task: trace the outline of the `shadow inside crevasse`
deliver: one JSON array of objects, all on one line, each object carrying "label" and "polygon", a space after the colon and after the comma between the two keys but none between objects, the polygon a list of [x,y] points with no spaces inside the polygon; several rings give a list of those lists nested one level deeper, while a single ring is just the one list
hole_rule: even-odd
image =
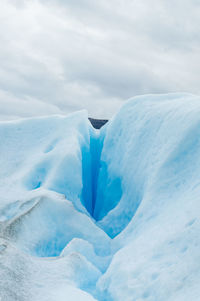
[{"label": "shadow inside crevasse", "polygon": [[91,134],[90,139],[90,148],[83,146],[81,147],[82,157],[82,180],[83,186],[81,199],[82,203],[85,207],[91,216],[97,221],[101,219],[111,210],[117,205],[121,198],[122,194],[121,181],[120,177],[116,176],[111,178],[109,175],[108,168],[106,162],[101,161],[101,155],[103,144],[103,140],[97,135]]}]

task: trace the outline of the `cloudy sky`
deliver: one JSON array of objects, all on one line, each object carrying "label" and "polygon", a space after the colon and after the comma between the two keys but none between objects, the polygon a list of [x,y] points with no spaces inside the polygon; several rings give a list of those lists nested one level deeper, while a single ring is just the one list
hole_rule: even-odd
[{"label": "cloudy sky", "polygon": [[10,118],[40,115],[66,113],[82,109],[87,109],[91,117],[108,118],[113,115],[123,102],[130,97],[141,94],[152,93],[185,92],[200,94],[200,0],[56,0],[1,0],[0,17],[0,118]]}]

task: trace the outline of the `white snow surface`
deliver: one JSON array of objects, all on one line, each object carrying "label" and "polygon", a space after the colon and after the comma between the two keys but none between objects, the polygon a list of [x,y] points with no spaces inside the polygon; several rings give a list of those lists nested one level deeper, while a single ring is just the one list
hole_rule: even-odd
[{"label": "white snow surface", "polygon": [[83,111],[66,116],[55,116],[23,119],[15,121],[0,122],[0,285],[0,300],[5,301],[19,300],[40,301],[77,301],[81,300],[118,301],[189,301],[196,301],[200,300],[200,171],[200,97],[188,94],[142,95],[129,100],[112,119],[99,131],[93,129],[88,120],[87,112]]}]

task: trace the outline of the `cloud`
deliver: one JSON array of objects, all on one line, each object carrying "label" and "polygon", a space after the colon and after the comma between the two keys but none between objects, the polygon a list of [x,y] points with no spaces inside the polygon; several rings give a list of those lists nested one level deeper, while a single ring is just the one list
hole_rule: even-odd
[{"label": "cloud", "polygon": [[57,114],[62,115],[63,113],[59,108],[54,105],[45,103],[38,100],[30,97],[18,98],[14,95],[3,90],[0,90],[0,120],[10,120],[14,119],[30,117],[37,116],[43,116]]},{"label": "cloud", "polygon": [[200,37],[199,28],[200,2],[196,0],[179,0],[169,1],[159,0],[143,1],[121,0],[99,1],[85,0],[69,1],[59,0],[11,0],[3,0],[1,4],[0,19],[1,26],[0,31],[0,89],[22,102],[26,99],[43,103],[48,115],[50,105],[56,110],[67,113],[79,109],[86,108],[91,116],[108,118],[119,108],[123,101],[135,95],[149,93],[182,92],[200,93],[199,79],[200,75]]}]

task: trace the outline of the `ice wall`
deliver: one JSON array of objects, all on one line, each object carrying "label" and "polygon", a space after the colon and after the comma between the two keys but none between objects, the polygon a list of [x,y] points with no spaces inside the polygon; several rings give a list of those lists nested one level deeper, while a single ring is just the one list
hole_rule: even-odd
[{"label": "ice wall", "polygon": [[[59,117],[36,118],[12,122],[5,122],[0,124],[0,136],[1,140],[0,155],[0,163],[1,167],[0,174],[0,190],[1,194],[0,209],[0,220],[2,224],[0,229],[3,235],[13,240],[24,250],[33,255],[42,256],[55,256],[59,255],[68,242],[74,238],[82,238],[93,244],[97,253],[107,253],[109,238],[95,223],[92,217],[95,199],[95,193],[98,171],[99,150],[98,134],[89,123],[87,113],[83,111],[73,114],[68,117]],[[99,244],[103,239],[103,243]]]},{"label": "ice wall", "polygon": [[[115,254],[105,274],[99,279],[97,287],[102,293],[101,300],[136,300],[167,301],[199,300],[198,288],[200,284],[200,267],[199,263],[200,239],[198,234],[200,230],[199,214],[200,210],[200,98],[187,94],[172,94],[168,95],[157,95],[138,97],[131,100],[124,105],[120,111],[107,126],[101,158],[101,168],[99,174],[99,180],[105,172],[105,165],[109,179],[104,182],[99,181],[98,189],[106,194],[106,199],[110,204],[102,202],[97,196],[98,211],[107,213],[98,223],[110,236],[116,236],[112,242],[112,250]],[[109,191],[112,182],[117,175],[121,182],[121,196],[116,203]],[[108,206],[113,207],[111,211],[107,211]],[[115,189],[120,189],[118,184]]]}]

